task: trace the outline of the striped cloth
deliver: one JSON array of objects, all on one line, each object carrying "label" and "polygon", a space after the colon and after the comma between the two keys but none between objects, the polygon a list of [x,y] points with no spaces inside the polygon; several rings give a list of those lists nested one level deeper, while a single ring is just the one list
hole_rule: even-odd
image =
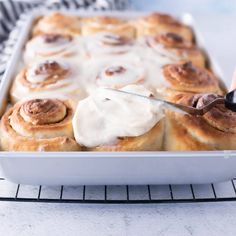
[{"label": "striped cloth", "polygon": [[28,12],[38,8],[43,8],[55,10],[66,9],[77,9],[100,10],[126,10],[129,6],[129,0],[43,0],[27,0],[0,0],[0,80],[5,70],[7,62],[12,53],[13,46],[15,45],[18,36],[20,32],[21,28],[24,24],[27,17]]}]

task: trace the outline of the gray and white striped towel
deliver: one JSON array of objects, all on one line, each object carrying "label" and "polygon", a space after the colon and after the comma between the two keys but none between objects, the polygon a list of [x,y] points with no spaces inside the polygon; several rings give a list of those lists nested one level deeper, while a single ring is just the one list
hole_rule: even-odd
[{"label": "gray and white striped towel", "polygon": [[0,80],[5,70],[6,64],[13,50],[12,50],[17,38],[19,32],[21,27],[24,23],[28,12],[34,9],[43,8],[55,10],[64,9],[77,9],[100,10],[126,10],[129,6],[129,0],[43,0],[0,0]]}]

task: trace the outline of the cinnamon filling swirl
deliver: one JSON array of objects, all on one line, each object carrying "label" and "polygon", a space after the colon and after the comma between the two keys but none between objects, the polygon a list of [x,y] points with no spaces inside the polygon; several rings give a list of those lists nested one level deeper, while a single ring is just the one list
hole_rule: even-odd
[{"label": "cinnamon filling swirl", "polygon": [[57,81],[65,79],[69,74],[69,70],[68,66],[61,64],[58,62],[52,60],[48,60],[44,62],[36,65],[28,70],[25,70],[24,74],[25,75],[21,77],[21,81],[23,85],[29,87],[33,89],[39,86],[43,87],[47,86],[51,84],[55,84]]},{"label": "cinnamon filling swirl", "polygon": [[108,76],[113,76],[115,74],[125,73],[126,71],[126,69],[122,66],[112,66],[114,67],[110,67],[105,70],[105,74]]},{"label": "cinnamon filling swirl", "polygon": [[17,104],[13,107],[11,115],[9,117],[9,123],[14,131],[18,133],[19,135],[27,137],[31,137],[32,135],[36,138],[48,138],[57,137],[60,132],[60,136],[66,136],[73,137],[72,129],[65,129],[69,121],[72,117],[72,108],[69,103],[56,99],[33,99],[22,103],[21,104]]},{"label": "cinnamon filling swirl", "polygon": [[35,125],[40,125],[56,123],[61,121],[66,117],[67,111],[65,104],[64,104],[60,101],[55,99],[51,100],[47,99],[35,99],[27,102],[22,105],[20,109],[20,114],[23,118],[26,121],[31,123]]},{"label": "cinnamon filling swirl", "polygon": [[126,53],[131,50],[132,46],[134,46],[134,42],[130,39],[126,38],[128,37],[118,35],[113,33],[107,33],[101,32],[91,37],[88,37],[88,41],[86,42],[87,46],[90,56],[92,56],[98,54],[121,54]]},{"label": "cinnamon filling swirl", "polygon": [[169,32],[168,33],[164,33],[159,35],[157,35],[153,37],[147,37],[146,42],[147,40],[147,45],[150,47],[154,47],[158,44],[160,44],[164,46],[164,47],[171,48],[190,48],[192,47],[191,43],[187,41],[181,36],[175,33]]},{"label": "cinnamon filling swirl", "polygon": [[67,44],[73,40],[73,37],[71,35],[59,34],[45,34],[41,37],[43,37],[45,43],[50,44]]},{"label": "cinnamon filling swirl", "polygon": [[37,60],[41,58],[50,57],[59,55],[63,57],[71,57],[77,55],[78,53],[82,53],[81,45],[78,45],[77,41],[79,40],[79,37],[74,37],[70,35],[62,34],[54,34],[50,33],[52,34],[47,34],[39,35],[33,38],[26,44],[26,48],[24,56],[24,60],[27,64],[31,64],[32,62]]},{"label": "cinnamon filling swirl", "polygon": [[72,124],[73,110],[72,104],[70,100],[48,99],[33,99],[22,102],[18,102],[5,113],[2,118],[0,127],[1,131],[1,146],[3,150],[18,151],[75,151],[81,149],[74,139]]},{"label": "cinnamon filling swirl", "polygon": [[103,35],[103,38],[101,38],[101,43],[105,45],[113,46],[130,45],[132,44],[132,41],[129,39],[125,37],[119,35],[113,34],[108,34],[108,33]]},{"label": "cinnamon filling swirl", "polygon": [[206,91],[210,88],[214,90],[214,89],[217,90],[217,80],[211,73],[204,69],[195,66],[190,62],[186,62],[188,63],[178,64],[174,64],[168,65],[163,67],[163,73],[165,77],[166,80],[172,84],[172,86],[175,86],[179,88],[184,91],[187,90],[190,92],[197,90],[198,92],[198,88],[201,88],[201,90]]},{"label": "cinnamon filling swirl", "polygon": [[145,78],[145,73],[143,68],[138,68],[133,65],[129,64],[123,65],[115,64],[108,67],[106,67],[101,70],[96,79],[97,84],[100,86],[116,88],[121,88],[127,85],[132,84],[139,84],[144,82]]}]

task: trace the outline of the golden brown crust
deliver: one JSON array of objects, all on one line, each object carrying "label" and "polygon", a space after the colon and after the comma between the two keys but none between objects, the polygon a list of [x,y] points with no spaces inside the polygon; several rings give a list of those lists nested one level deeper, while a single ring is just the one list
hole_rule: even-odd
[{"label": "golden brown crust", "polygon": [[45,16],[38,20],[37,24],[34,26],[33,31],[33,36],[44,34],[56,33],[61,34],[79,35],[81,32],[81,23],[79,18],[74,16],[65,15],[58,12],[55,12],[51,14],[46,16]]},{"label": "golden brown crust", "polygon": [[1,132],[0,136],[1,140],[1,149],[7,151],[77,151],[81,149],[75,141],[73,135],[73,130],[71,122],[73,114],[73,110],[70,101],[64,101],[56,99],[33,99],[26,101],[17,103],[4,114],[1,120]]},{"label": "golden brown crust", "polygon": [[198,48],[194,46],[189,42],[179,35],[175,33],[164,33],[159,35],[153,36],[147,36],[146,41],[148,46],[154,48],[156,47],[154,46],[161,45],[165,49],[171,53],[175,54],[179,59],[180,60],[185,60],[190,61],[195,65],[199,67],[205,67],[206,63],[206,61],[204,53]]},{"label": "golden brown crust", "polygon": [[[175,151],[208,150],[219,150],[236,149],[236,113],[229,110],[222,104],[218,105],[202,116],[185,115],[171,111],[167,111],[166,118],[166,127],[165,148],[167,150]],[[190,106],[199,107],[210,102],[215,98],[219,96],[214,94],[196,95],[192,95],[180,94],[171,98],[172,101],[175,102]]]},{"label": "golden brown crust", "polygon": [[135,37],[135,27],[127,21],[116,17],[106,16],[97,16],[95,17],[88,17],[83,19],[82,31],[82,35],[89,35],[94,34],[100,32],[109,32],[132,39]]},{"label": "golden brown crust", "polygon": [[167,32],[176,33],[183,37],[186,40],[191,43],[193,42],[193,33],[191,29],[187,26],[183,24],[176,19],[168,15],[159,13],[153,13],[151,14],[146,16],[138,20],[135,25],[136,25],[137,31],[137,36],[139,37],[147,35],[151,35],[154,36],[158,34],[166,33]]},{"label": "golden brown crust", "polygon": [[108,16],[95,16],[93,17],[88,17],[83,19],[83,23],[91,24],[95,24],[96,27],[97,23],[99,28],[99,26],[103,27],[102,26],[106,27],[108,25],[116,25],[118,26],[122,24],[126,23],[126,21],[116,17]]},{"label": "golden brown crust", "polygon": [[140,136],[136,137],[125,137],[120,138],[119,142],[113,145],[104,145],[97,147],[89,149],[87,150],[94,151],[153,151],[162,150],[165,120],[161,119],[151,130],[144,134]]},{"label": "golden brown crust", "polygon": [[194,66],[191,62],[183,62],[185,63],[171,64],[167,65],[163,67],[163,73],[165,80],[169,83],[169,87],[163,91],[163,95],[167,97],[172,96],[175,94],[186,92],[187,93],[198,93],[211,92],[220,93],[220,91],[217,78],[210,72],[203,68],[198,67]]}]

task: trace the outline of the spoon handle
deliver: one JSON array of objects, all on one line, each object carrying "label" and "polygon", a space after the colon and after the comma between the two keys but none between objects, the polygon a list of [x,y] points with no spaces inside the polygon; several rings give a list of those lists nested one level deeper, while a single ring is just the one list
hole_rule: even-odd
[{"label": "spoon handle", "polygon": [[225,103],[225,99],[223,98],[218,98],[214,100],[208,104],[200,108],[196,108],[189,106],[187,106],[179,104],[167,102],[167,103],[180,109],[183,111],[184,111],[189,114],[194,115],[203,115],[210,110],[217,104],[223,104]]},{"label": "spoon handle", "polygon": [[220,104],[225,104],[225,98],[221,97],[223,98],[217,98],[205,106],[201,108],[203,113],[204,114],[213,108],[215,105]]}]

